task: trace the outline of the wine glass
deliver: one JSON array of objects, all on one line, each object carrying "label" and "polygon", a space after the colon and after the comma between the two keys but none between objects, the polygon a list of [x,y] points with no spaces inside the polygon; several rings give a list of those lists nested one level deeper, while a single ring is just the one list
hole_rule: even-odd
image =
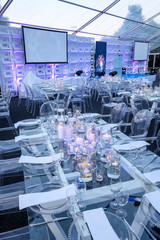
[{"label": "wine glass", "polygon": [[147,152],[146,146],[139,148],[138,151],[138,164],[136,164],[136,166],[139,171],[143,171],[144,165],[143,161],[145,160],[146,154],[146,150]]},{"label": "wine glass", "polygon": [[75,185],[77,189],[78,203],[78,205],[81,211],[85,210],[86,209],[86,205],[84,201],[83,200],[83,196],[86,190],[86,184],[84,180],[80,177],[78,177],[75,182]]},{"label": "wine glass", "polygon": [[73,189],[70,189],[70,188],[66,190],[66,199],[68,203],[68,208],[67,215],[68,217],[72,217],[75,213],[75,205],[77,201],[76,197],[77,196],[73,195]]},{"label": "wine glass", "polygon": [[68,162],[70,158],[68,147],[67,142],[65,141],[61,141],[63,142],[62,145],[62,154],[63,168],[64,173],[69,173],[70,171],[70,169],[68,165]]},{"label": "wine glass", "polygon": [[[129,195],[125,192],[127,191],[123,190],[121,191],[118,193],[117,193],[115,197],[117,202],[120,207],[121,207],[125,206],[128,202],[129,198]],[[117,215],[122,218],[123,218],[127,217],[127,213],[126,210],[125,210],[121,208],[120,208],[116,210],[116,215]]]},{"label": "wine glass", "polygon": [[132,164],[133,162],[133,161],[137,159],[138,155],[138,153],[137,149],[136,149],[131,146],[129,149],[129,157],[128,155],[129,161],[130,159]]},{"label": "wine glass", "polygon": [[119,208],[118,202],[116,200],[116,195],[121,191],[122,187],[121,179],[119,178],[115,179],[111,179],[110,182],[110,189],[114,194],[115,198],[114,196],[115,200],[110,203],[110,207],[113,209],[115,209]]}]

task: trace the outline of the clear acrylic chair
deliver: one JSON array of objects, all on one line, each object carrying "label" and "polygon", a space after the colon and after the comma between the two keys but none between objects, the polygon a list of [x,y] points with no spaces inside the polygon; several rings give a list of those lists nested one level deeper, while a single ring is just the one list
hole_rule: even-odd
[{"label": "clear acrylic chair", "polygon": [[116,104],[115,108],[114,106],[111,112],[110,121],[112,123],[117,123],[121,124],[124,120],[125,115],[127,106],[126,105],[126,104],[122,102],[117,104]]},{"label": "clear acrylic chair", "polygon": [[53,100],[54,101],[48,101],[42,104],[40,108],[40,116],[43,117],[47,118],[53,115],[53,116],[58,114],[57,111],[58,107],[57,103]]},{"label": "clear acrylic chair", "polygon": [[21,151],[20,150],[20,146],[19,148],[18,142],[17,144],[14,139],[10,139],[12,140],[6,140],[0,141],[0,158],[4,158],[2,156],[6,154],[13,154],[13,152]]},{"label": "clear acrylic chair", "polygon": [[131,122],[131,137],[135,139],[142,138],[147,136],[151,121],[153,118],[153,112],[150,111],[146,109],[138,111],[134,117],[133,118]]},{"label": "clear acrylic chair", "polygon": [[107,109],[108,109],[109,113],[110,113],[113,108],[114,107],[115,107],[117,103],[111,101],[111,97],[109,93],[107,92],[104,93],[106,94],[102,96],[101,105],[101,114],[104,114],[104,110]]},{"label": "clear acrylic chair", "polygon": [[139,111],[145,109],[150,109],[149,106],[148,100],[143,97],[134,97],[136,98],[131,98],[130,101],[133,115],[134,115]]},{"label": "clear acrylic chair", "polygon": [[45,96],[41,94],[41,92],[36,90],[35,87],[33,90],[28,84],[28,88],[30,92],[32,97],[32,101],[31,112],[33,115],[34,117],[36,110],[37,103],[39,106],[42,104],[46,101],[46,97]]},{"label": "clear acrylic chair", "polygon": [[12,230],[0,233],[0,239],[3,240],[23,240],[21,239],[26,240],[30,240],[30,230],[28,226],[24,226],[26,227],[23,227]]},{"label": "clear acrylic chair", "polygon": [[70,100],[70,103],[73,107],[73,105],[77,105],[76,104],[81,106],[81,110],[83,106],[83,111],[86,112],[85,99],[83,98],[84,90],[85,89],[80,89],[78,90],[77,90],[72,93],[72,96]]}]

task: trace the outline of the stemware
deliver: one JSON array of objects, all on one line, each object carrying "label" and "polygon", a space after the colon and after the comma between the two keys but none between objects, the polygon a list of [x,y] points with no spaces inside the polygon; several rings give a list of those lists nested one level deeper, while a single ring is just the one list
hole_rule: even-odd
[{"label": "stemware", "polygon": [[78,203],[78,205],[81,211],[85,210],[86,209],[86,205],[84,201],[83,200],[83,196],[86,190],[86,184],[84,180],[80,177],[78,177],[75,182],[75,185],[77,189]]},{"label": "stemware", "polygon": [[136,166],[139,171],[143,171],[144,167],[144,163],[143,162],[145,161],[146,153],[146,146],[143,147],[138,149],[138,158],[137,156],[138,163],[135,163]]},{"label": "stemware", "polygon": [[[129,195],[123,190],[116,194],[116,198],[115,196],[117,202],[120,207],[121,207],[125,206],[128,202],[129,198]],[[125,209],[120,208],[116,210],[116,215],[118,215],[120,217],[125,218],[127,215],[127,213]]]},{"label": "stemware", "polygon": [[[122,187],[121,179],[119,178],[115,179],[111,179],[110,184],[110,190],[113,192],[115,197],[114,198],[116,199],[116,195],[121,191]],[[116,200],[115,200],[110,203],[110,206],[112,209],[116,209],[120,207],[119,206]]]},{"label": "stemware", "polygon": [[64,173],[69,173],[70,171],[70,169],[68,165],[68,160],[69,162],[70,157],[68,149],[68,146],[66,141],[59,141],[60,143],[60,153],[62,150],[62,157],[63,165],[63,169]]},{"label": "stemware", "polygon": [[68,217],[72,217],[75,213],[75,204],[77,201],[76,197],[77,196],[73,195],[73,189],[67,189],[66,194],[66,199],[68,204],[68,208],[67,215]]}]

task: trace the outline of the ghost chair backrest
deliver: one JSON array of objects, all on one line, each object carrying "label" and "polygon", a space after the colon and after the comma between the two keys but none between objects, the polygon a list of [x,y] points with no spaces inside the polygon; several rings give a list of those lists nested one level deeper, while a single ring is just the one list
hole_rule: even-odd
[{"label": "ghost chair backrest", "polygon": [[58,107],[57,103],[53,101],[48,101],[44,103],[43,103],[40,108],[40,116],[43,117],[47,118],[54,115],[57,115],[57,111]]},{"label": "ghost chair backrest", "polygon": [[123,122],[125,115],[127,106],[126,105],[124,102],[123,102],[116,104],[116,106],[112,109],[111,116],[111,122],[114,123],[119,123]]},{"label": "ghost chair backrest", "polygon": [[150,111],[146,109],[145,109],[138,111],[133,118],[131,124],[131,131],[134,136],[141,136],[145,137],[147,136],[151,121],[153,117],[153,113]]}]

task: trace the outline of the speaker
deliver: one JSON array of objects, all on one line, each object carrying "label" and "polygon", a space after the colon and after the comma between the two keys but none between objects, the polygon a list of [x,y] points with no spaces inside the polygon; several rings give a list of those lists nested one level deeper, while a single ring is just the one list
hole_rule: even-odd
[{"label": "speaker", "polygon": [[126,68],[124,67],[122,67],[122,74],[126,74]]},{"label": "speaker", "polygon": [[79,76],[84,72],[82,70],[78,70],[76,73],[77,76]]},{"label": "speaker", "polygon": [[150,71],[150,75],[153,75],[157,73],[157,69],[153,68],[151,68]]},{"label": "speaker", "polygon": [[114,76],[117,74],[117,71],[113,71],[109,73],[109,75]]}]

